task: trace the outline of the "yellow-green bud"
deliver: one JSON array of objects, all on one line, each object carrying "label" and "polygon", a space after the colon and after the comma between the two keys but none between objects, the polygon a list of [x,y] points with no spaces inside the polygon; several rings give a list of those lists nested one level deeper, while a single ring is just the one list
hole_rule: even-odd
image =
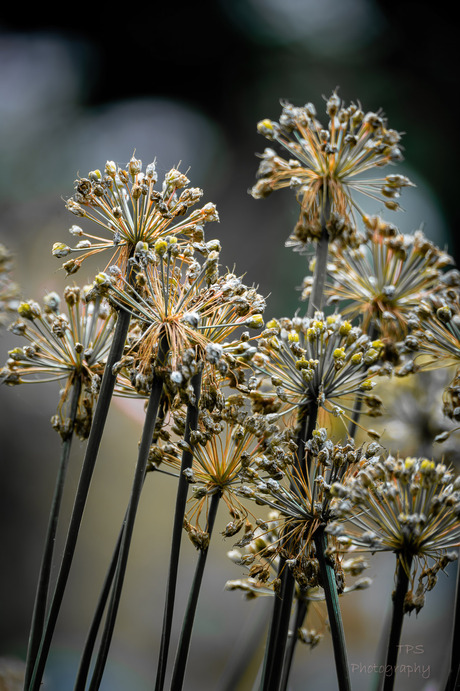
[{"label": "yellow-green bud", "polygon": [[268,129],[269,130],[273,130],[273,122],[269,119],[265,119],[261,121],[257,124],[257,129],[260,133],[262,130]]},{"label": "yellow-green bud", "polygon": [[66,256],[71,252],[71,248],[64,243],[60,243],[58,242],[53,244],[52,251],[53,256],[60,258],[62,258]]},{"label": "yellow-green bud", "polygon": [[278,322],[276,319],[272,319],[266,324],[266,328],[268,329],[272,329],[280,327]]},{"label": "yellow-green bud", "polygon": [[12,360],[17,361],[22,360],[24,355],[22,348],[18,347],[17,347],[7,352],[9,356]]},{"label": "yellow-green bud", "polygon": [[383,348],[384,344],[380,339],[373,341],[372,344],[371,344],[374,349],[379,350]]},{"label": "yellow-green bud", "polygon": [[103,272],[99,272],[96,276],[94,280],[95,283],[100,286],[104,285],[110,282],[110,280],[107,274]]},{"label": "yellow-green bud", "polygon": [[158,240],[155,244],[154,248],[156,253],[161,257],[165,254],[168,248],[168,243],[164,240]]},{"label": "yellow-green bud", "polygon": [[378,359],[379,354],[378,351],[373,348],[371,348],[365,352],[365,360],[366,364],[370,364],[374,362]]},{"label": "yellow-green bud", "polygon": [[339,333],[343,336],[347,336],[351,330],[352,328],[352,324],[348,321],[344,321],[341,325],[339,329]]},{"label": "yellow-green bud", "polygon": [[425,474],[429,474],[433,471],[435,467],[435,463],[432,461],[427,460],[429,459],[425,459],[421,462],[420,467],[420,471]]},{"label": "yellow-green bud", "polygon": [[262,316],[259,314],[255,315],[253,315],[247,319],[246,319],[244,323],[247,327],[255,329],[259,329],[263,328],[264,324]]},{"label": "yellow-green bud", "polygon": [[26,302],[21,302],[17,310],[20,317],[31,320],[41,316],[41,311],[39,306],[37,302],[31,301]]}]

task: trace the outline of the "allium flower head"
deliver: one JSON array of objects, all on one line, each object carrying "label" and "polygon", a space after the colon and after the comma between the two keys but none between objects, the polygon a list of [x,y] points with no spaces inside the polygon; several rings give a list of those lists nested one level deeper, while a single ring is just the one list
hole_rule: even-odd
[{"label": "allium flower head", "polygon": [[460,420],[460,306],[459,289],[456,287],[429,297],[422,301],[411,315],[409,323],[410,331],[404,342],[406,354],[409,358],[408,363],[402,367],[399,373],[404,374],[414,369],[425,370],[454,366],[456,371],[452,381],[445,391],[443,399],[444,413],[449,417],[456,420]]},{"label": "allium flower head", "polygon": [[331,239],[338,239],[346,245],[354,242],[356,231],[356,215],[363,216],[363,211],[355,196],[356,191],[384,203],[387,208],[397,210],[401,188],[411,185],[407,177],[392,173],[383,178],[369,178],[368,173],[371,169],[401,160],[400,133],[388,128],[386,120],[380,113],[364,113],[359,105],[352,103],[346,108],[335,91],[327,101],[326,109],[330,120],[325,128],[318,120],[315,107],[309,103],[301,108],[285,103],[278,123],[270,120],[263,120],[258,125],[258,131],[267,138],[280,144],[291,157],[284,159],[271,148],[265,149],[257,175],[259,179],[251,191],[255,198],[265,197],[274,190],[289,187],[294,189],[301,207],[299,220],[288,243],[300,249],[308,242],[319,238],[321,231],[321,215],[326,214],[325,219]]},{"label": "allium flower head", "polygon": [[326,317],[318,311],[312,318],[300,318],[273,320],[269,322],[259,341],[259,352],[253,359],[253,366],[276,387],[276,394],[285,405],[284,413],[317,404],[333,415],[347,418],[347,402],[353,402],[356,393],[362,394],[370,412],[375,415],[379,414],[380,400],[370,393],[375,386],[373,366],[377,363],[383,344],[380,340],[371,341],[361,330],[336,314]]},{"label": "allium flower head", "polygon": [[[243,592],[247,599],[253,599],[260,596],[274,596],[277,591],[280,532],[283,523],[281,515],[276,511],[270,511],[267,522],[260,521],[254,532],[252,539],[241,548],[233,548],[227,555],[231,561],[240,567],[246,568],[249,576],[227,581],[225,586],[226,590]],[[318,564],[315,559],[303,561],[302,587],[296,582],[295,595],[296,599],[316,605],[313,610],[308,607],[307,618],[308,629],[304,626],[296,632],[300,641],[314,648],[321,640],[327,624],[327,617],[317,604],[325,600],[324,590],[318,583]],[[338,570],[342,579],[343,574],[358,578],[350,585],[343,588],[342,594],[367,588],[371,583],[370,579],[360,576],[369,564],[361,557],[341,561]],[[295,560],[288,562],[287,568],[295,568]],[[317,623],[313,629],[313,614]],[[296,571],[300,574],[298,566]]]},{"label": "allium flower head", "polygon": [[45,297],[43,307],[34,301],[21,302],[18,309],[19,319],[9,327],[11,332],[26,339],[29,345],[10,350],[8,360],[0,375],[0,381],[9,385],[37,382],[64,381],[57,413],[51,421],[64,438],[69,432],[69,395],[73,385],[78,381],[81,386],[74,431],[83,439],[87,438],[91,423],[93,406],[98,393],[106,357],[110,349],[116,317],[106,301],[99,299],[87,301],[85,297],[89,288],[67,287],[63,294],[67,313],[60,312],[61,300],[57,293],[50,293]]},{"label": "allium flower head", "polygon": [[[319,568],[313,537],[318,529],[331,521],[333,516],[331,486],[355,470],[362,458],[371,457],[378,444],[372,443],[365,449],[355,447],[352,441],[344,445],[333,443],[329,438],[325,429],[319,428],[314,431],[311,439],[307,441],[306,448],[311,461],[305,474],[293,463],[286,465],[280,478],[267,477],[267,472],[261,467],[250,481],[245,483],[240,490],[241,495],[276,512],[277,518],[276,524],[277,540],[271,540],[270,545],[260,545],[257,551],[259,557],[263,557],[268,563],[272,563],[276,555],[282,554],[301,589],[311,589],[320,586]],[[330,557],[334,555],[339,592],[343,592],[344,584],[339,551],[332,539],[329,549]]]},{"label": "allium flower head", "polygon": [[[135,255],[130,264],[136,277],[134,286],[124,279],[118,267],[110,267],[108,271],[95,277],[95,291],[107,296],[113,305],[130,311],[136,325],[131,331],[129,354],[133,356],[142,377],[150,370],[162,336],[166,337],[169,355],[168,360],[172,368],[172,383],[180,384],[181,375],[180,366],[182,355],[190,349],[195,349],[198,357],[212,365],[223,366],[224,340],[238,330],[251,329],[258,331],[263,327],[262,314],[265,308],[265,299],[253,288],[248,287],[235,275],[229,272],[220,277],[218,267],[220,243],[216,241],[180,247],[174,235],[158,241],[150,251],[146,243],[137,243]],[[195,257],[197,253],[202,255],[201,262]],[[254,353],[255,348],[246,347]]]},{"label": "allium flower head", "polygon": [[[211,414],[203,408],[200,413],[198,430],[192,434],[193,454],[193,464],[191,469],[187,471],[187,480],[193,487],[193,495],[189,501],[191,507],[187,515],[188,526],[191,537],[195,534],[192,527],[200,530],[200,517],[211,496],[218,493],[228,509],[231,518],[222,535],[229,537],[236,535],[244,526],[246,531],[251,527],[247,520],[248,510],[238,499],[237,490],[241,483],[240,476],[242,472],[248,472],[264,454],[264,439],[253,432],[249,426],[245,425],[245,415],[239,416],[239,422],[233,417],[229,410],[224,408],[219,414],[215,411]],[[181,463],[180,456],[180,445],[168,443],[161,452],[152,447],[152,457],[179,471]],[[179,421],[176,413],[176,426]]]},{"label": "allium flower head", "polygon": [[[362,316],[362,329],[367,332],[372,323],[380,336],[401,339],[407,332],[407,321],[411,312],[438,286],[443,267],[453,263],[453,259],[427,239],[419,229],[412,235],[404,235],[394,226],[377,217],[365,218],[367,238],[358,248],[345,248],[332,244],[329,269],[334,283],[326,291],[334,301],[346,301],[342,313],[351,319]],[[307,297],[310,288],[306,281],[303,297]]]},{"label": "allium flower head", "polygon": [[188,188],[189,179],[174,168],[165,175],[161,188],[156,190],[157,174],[154,163],[149,164],[142,172],[142,162],[133,156],[125,169],[120,168],[112,161],[107,162],[103,174],[100,170],[91,171],[86,178],[79,178],[75,183],[76,192],[66,203],[67,209],[78,218],[89,219],[106,232],[104,237],[99,237],[75,225],[70,228],[70,234],[81,239],[73,249],[65,243],[54,243],[53,254],[60,259],[76,252],[80,257],[67,260],[63,266],[69,275],[75,273],[85,258],[108,249],[113,251],[112,261],[123,268],[137,242],[143,242],[151,246],[166,235],[202,240],[204,223],[219,220],[215,206],[210,203],[188,214],[190,208],[199,201],[203,193],[200,188]]},{"label": "allium flower head", "polygon": [[[393,551],[408,573],[410,564],[414,560],[414,574],[419,565],[426,566],[428,558],[444,565],[453,557],[447,551],[460,544],[460,478],[443,464],[437,464],[425,458],[408,458],[400,459],[390,456],[386,458],[372,459],[362,467],[358,473],[344,482],[332,485],[331,491],[338,498],[335,509],[344,519],[332,525],[327,530],[344,544],[360,551]],[[421,577],[427,575],[426,568]]]}]

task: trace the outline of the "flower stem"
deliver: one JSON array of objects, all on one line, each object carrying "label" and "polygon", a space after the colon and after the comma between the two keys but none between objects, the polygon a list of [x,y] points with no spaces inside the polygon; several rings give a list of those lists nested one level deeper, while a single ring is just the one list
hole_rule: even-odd
[{"label": "flower stem", "polygon": [[[193,458],[193,453],[190,447],[183,452],[177,491],[170,559],[169,571],[167,583],[161,642],[155,687],[155,691],[162,691],[164,685],[172,626],[178,570],[179,558],[188,489],[188,483],[183,471],[192,466]],[[188,403],[184,439],[185,443],[190,445],[191,432],[196,430],[198,423],[198,408],[201,389],[202,374],[199,372],[192,377],[191,383],[193,388],[195,399],[193,403]]]},{"label": "flower stem", "polygon": [[[163,377],[159,374],[155,374],[153,380],[141,439],[139,447],[138,457],[128,509],[123,527],[120,548],[111,596],[102,638],[91,681],[89,687],[90,691],[95,691],[99,689],[106,663],[111,643],[121,597],[136,516],[145,479],[147,465],[163,389]],[[164,334],[160,340],[156,363],[158,367],[163,366],[168,348],[167,338]]]},{"label": "flower stem", "polygon": [[[351,419],[350,424],[348,430],[348,434],[350,438],[354,439],[357,431],[358,422],[361,415],[363,400],[363,394],[357,394]],[[368,333],[368,338],[372,341],[378,338],[378,329],[373,320],[371,322]]]},{"label": "flower stem", "polygon": [[383,683],[383,691],[392,691],[394,686],[396,666],[398,655],[399,643],[403,624],[404,612],[404,603],[409,584],[409,577],[412,560],[411,556],[407,557],[405,565],[398,554],[397,559],[397,565],[396,588],[392,596],[393,604],[393,608],[389,639],[387,651],[384,682]]},{"label": "flower stem", "polygon": [[[280,555],[278,574],[280,585],[279,593],[275,595],[273,611],[264,661],[261,683],[261,691],[276,691],[279,687],[289,628],[289,623],[295,589],[295,580],[282,555]],[[317,405],[312,415],[307,408],[299,410],[299,415],[297,441],[297,456],[296,463],[300,473],[305,473],[305,448],[306,434],[316,425]]]},{"label": "flower stem", "polygon": [[[189,597],[186,613],[184,618],[182,630],[173,670],[171,686],[171,691],[181,691],[184,679],[187,660],[196,610],[209,548],[209,542],[207,547],[202,549],[201,548],[196,568],[193,582]],[[220,492],[212,495],[208,514],[206,531],[210,541],[221,496]]]},{"label": "flower stem", "polygon": [[286,560],[281,556],[278,571],[278,579],[280,583],[279,593],[275,593],[274,604],[267,645],[265,652],[260,691],[277,691],[279,687],[287,638],[289,627],[289,623],[295,587],[295,581],[291,571],[286,564]]},{"label": "flower stem", "polygon": [[330,214],[330,207],[327,192],[325,196],[324,208],[322,216],[322,225],[321,234],[316,247],[314,276],[311,295],[310,295],[307,313],[307,317],[312,317],[315,311],[321,311],[323,306],[324,298],[324,289],[327,272],[327,265],[329,242],[329,235],[326,224]]},{"label": "flower stem", "polygon": [[69,458],[81,389],[81,379],[78,375],[73,381],[69,415],[69,422],[70,428],[68,434],[62,439],[60,462],[50,512],[35,599],[31,625],[26,663],[25,680],[25,688],[27,688],[30,682],[44,627],[47,601],[49,593],[50,579],[54,548]]},{"label": "flower stem", "polygon": [[287,691],[288,683],[296,646],[298,639],[298,631],[302,626],[307,614],[308,602],[298,597],[296,607],[296,612],[292,632],[288,642],[282,673],[280,691]]},{"label": "flower stem", "polygon": [[110,593],[117,566],[123,534],[123,528],[126,522],[126,516],[122,528],[118,537],[116,545],[104,583],[85,644],[74,688],[74,691],[84,691],[89,671],[92,656],[97,636],[101,623],[103,615]]},{"label": "flower stem", "polygon": [[117,376],[113,374],[113,366],[119,361],[122,356],[130,321],[130,314],[122,309],[118,315],[112,344],[105,368],[98,399],[88,439],[86,451],[69,526],[63,557],[58,575],[54,593],[37,657],[34,670],[28,690],[37,691],[40,687],[56,624],[66,587],[74,554],[87,497],[103,433]]},{"label": "flower stem", "polygon": [[314,534],[314,539],[326,601],[333,646],[338,683],[338,687],[340,691],[350,691],[351,687],[349,673],[347,658],[346,645],[335,577],[335,572],[333,566],[329,561],[326,555],[327,543],[327,538],[324,531],[324,527],[320,527]]}]

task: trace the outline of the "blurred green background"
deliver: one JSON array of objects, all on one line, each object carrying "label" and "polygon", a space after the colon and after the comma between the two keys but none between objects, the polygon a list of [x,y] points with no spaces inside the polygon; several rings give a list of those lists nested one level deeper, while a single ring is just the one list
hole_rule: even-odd
[{"label": "blurred green background", "polygon": [[[268,316],[292,315],[297,306],[306,260],[283,247],[299,211],[289,190],[258,202],[248,195],[258,164],[255,154],[268,144],[255,132],[258,119],[279,117],[281,98],[298,105],[313,101],[322,119],[324,100],[336,86],[346,102],[359,100],[365,110],[383,109],[391,127],[404,132],[405,161],[399,169],[418,185],[403,196],[404,213],[384,215],[409,233],[422,225],[428,237],[458,255],[458,215],[454,139],[457,122],[456,28],[444,13],[423,3],[358,0],[211,0],[198,3],[153,4],[122,7],[75,5],[50,10],[38,5],[21,12],[13,4],[1,9],[0,30],[0,239],[15,255],[14,277],[24,297],[41,300],[47,290],[61,291],[67,281],[49,250],[54,241],[68,241],[68,229],[73,222],[62,201],[72,193],[74,179],[112,159],[124,165],[134,152],[146,164],[155,158],[161,174],[180,163],[193,185],[204,188],[204,200],[216,202],[222,221],[208,228],[208,240],[215,235],[223,244],[222,261],[268,295]],[[36,579],[59,451],[59,439],[48,424],[57,402],[57,387],[41,386],[0,389],[0,564],[0,657],[12,659],[24,657]],[[110,417],[50,662],[46,689],[53,691],[72,689],[78,656],[128,499],[142,418],[139,408],[116,404]],[[120,614],[103,689],[107,691],[129,688],[138,691],[151,688],[159,640],[174,487],[169,478],[149,478],[142,501]],[[235,667],[229,656],[239,646],[250,651],[259,637],[267,602],[245,603],[238,594],[223,591],[225,581],[241,574],[224,556],[232,544],[216,536],[200,605],[186,689],[250,690],[250,682],[225,684]],[[351,594],[344,605],[351,662],[372,664],[392,584],[393,562],[390,557],[372,562],[373,587],[362,594]],[[430,678],[407,677],[400,688],[434,691],[441,678],[446,652],[436,641],[447,638],[455,569],[441,579],[418,619],[410,618],[402,642],[424,647],[423,664],[431,666]],[[335,688],[328,637],[315,652],[299,649],[291,690]],[[178,604],[184,604],[196,552],[186,540]],[[75,442],[65,512],[69,515],[83,448]],[[0,335],[2,363],[17,340],[3,330]],[[77,276],[78,282],[90,282],[100,266],[88,262]],[[352,679],[355,690],[370,688],[369,676],[357,672]]]}]

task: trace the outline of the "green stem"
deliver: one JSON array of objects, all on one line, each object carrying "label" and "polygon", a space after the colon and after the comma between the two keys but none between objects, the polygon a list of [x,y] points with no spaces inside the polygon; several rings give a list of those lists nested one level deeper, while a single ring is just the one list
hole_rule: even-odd
[{"label": "green stem", "polygon": [[130,321],[130,314],[125,311],[120,311],[118,316],[110,352],[108,356],[89,436],[84,461],[76,494],[63,556],[52,600],[34,670],[28,691],[37,691],[40,687],[55,628],[65,591],[71,567],[87,497],[103,433],[117,376],[113,374],[113,366],[121,359],[123,352]]},{"label": "green stem", "polygon": [[460,666],[459,654],[460,646],[460,562],[457,565],[457,578],[455,604],[452,637],[452,649],[449,675],[445,691],[453,691],[459,688],[460,684],[460,674],[459,676]]},{"label": "green stem", "polygon": [[[138,453],[138,457],[128,509],[122,532],[122,536],[116,571],[103,634],[91,681],[89,687],[90,691],[95,691],[99,689],[106,663],[114,631],[127,565],[136,516],[144,483],[151,444],[154,432],[163,389],[163,377],[159,374],[155,374],[153,380],[141,439]],[[156,364],[161,367],[164,363],[168,347],[167,338],[164,334],[160,341]]]},{"label": "green stem", "polygon": [[[286,565],[284,559],[281,555],[278,571],[278,577],[280,584],[280,592],[275,597],[272,617],[265,655],[260,690],[278,689],[289,629],[289,622],[295,589],[295,581],[290,570]],[[316,424],[317,406],[315,406],[312,414],[306,409],[299,410],[299,415],[297,439],[297,453],[296,464],[300,473],[304,474],[306,465],[305,456],[305,444],[307,437]],[[293,490],[296,484],[291,483]]]},{"label": "green stem", "polygon": [[[155,687],[155,691],[162,691],[164,685],[171,634],[175,600],[180,550],[188,489],[188,483],[183,471],[192,467],[193,453],[190,447],[189,449],[184,449],[182,456],[181,468],[178,482],[171,549],[169,571],[167,583],[161,642]],[[200,371],[192,377],[192,385],[195,398],[195,402],[188,405],[184,439],[187,445],[190,445],[191,432],[196,430],[198,423],[198,409],[201,387],[202,375]]]},{"label": "green stem", "polygon": [[[277,691],[280,683],[289,629],[289,622],[295,588],[295,581],[289,568],[285,565],[284,560],[280,557],[279,577],[281,584],[280,596],[276,596],[265,655],[260,691]],[[316,261],[313,285],[307,312],[307,317],[312,317],[315,311],[322,309],[324,298],[324,288],[326,279],[329,238],[325,220],[329,214],[329,206],[326,198],[322,222],[321,236],[316,247]],[[304,477],[308,471],[305,455],[305,443],[311,436],[317,422],[318,406],[315,401],[310,410],[299,411],[300,420],[297,441],[297,466],[300,472]]]},{"label": "green stem", "polygon": [[[109,597],[116,571],[121,545],[123,533],[123,528],[122,526],[116,545],[104,583],[86,641],[81,659],[75,684],[74,691],[84,691],[90,667],[92,655],[106,605]],[[126,523],[126,516],[123,525]]]},{"label": "green stem", "polygon": [[288,643],[283,668],[281,680],[280,691],[287,691],[288,683],[294,657],[294,654],[298,639],[298,631],[302,626],[307,614],[308,608],[308,603],[304,599],[298,598],[297,600],[296,611],[293,628]]},{"label": "green stem", "polygon": [[403,623],[404,613],[404,603],[409,584],[409,577],[412,560],[411,556],[406,559],[405,569],[399,554],[397,557],[397,565],[396,588],[392,595],[393,607],[385,669],[385,675],[383,683],[383,691],[391,691],[394,687],[396,667],[399,649],[399,645]]},{"label": "green stem", "polygon": [[324,290],[327,273],[327,265],[329,241],[329,236],[326,224],[330,214],[330,207],[327,194],[326,192],[322,220],[322,225],[321,234],[316,246],[315,263],[314,277],[312,291],[310,295],[307,313],[307,317],[311,318],[315,311],[322,311],[324,300]]},{"label": "green stem", "polygon": [[[348,430],[348,434],[350,438],[354,439],[357,431],[358,422],[361,415],[363,399],[363,394],[357,394],[350,424]],[[369,328],[368,336],[371,341],[374,341],[378,336],[378,329],[373,321],[372,321]]]},{"label": "green stem", "polygon": [[[193,582],[189,597],[187,608],[183,623],[181,635],[172,674],[171,691],[181,691],[184,679],[192,632],[196,610],[209,548],[209,542],[208,546],[200,551]],[[206,531],[210,541],[214,525],[218,507],[221,497],[221,493],[219,492],[212,495],[208,515]]]},{"label": "green stem", "polygon": [[48,599],[50,583],[50,578],[55,542],[68,464],[73,436],[73,432],[76,419],[81,388],[81,377],[77,376],[72,386],[72,392],[69,415],[70,431],[62,441],[60,462],[50,512],[35,599],[31,625],[26,663],[25,680],[25,689],[30,683],[35,662],[39,649],[45,621],[46,607]]},{"label": "green stem", "polygon": [[334,568],[326,556],[327,542],[327,538],[324,531],[324,527],[320,527],[315,533],[313,538],[315,543],[317,557],[319,562],[322,584],[325,593],[329,622],[331,632],[338,683],[338,687],[340,691],[350,691],[351,688],[347,658],[346,645],[341,614],[335,576]]}]

